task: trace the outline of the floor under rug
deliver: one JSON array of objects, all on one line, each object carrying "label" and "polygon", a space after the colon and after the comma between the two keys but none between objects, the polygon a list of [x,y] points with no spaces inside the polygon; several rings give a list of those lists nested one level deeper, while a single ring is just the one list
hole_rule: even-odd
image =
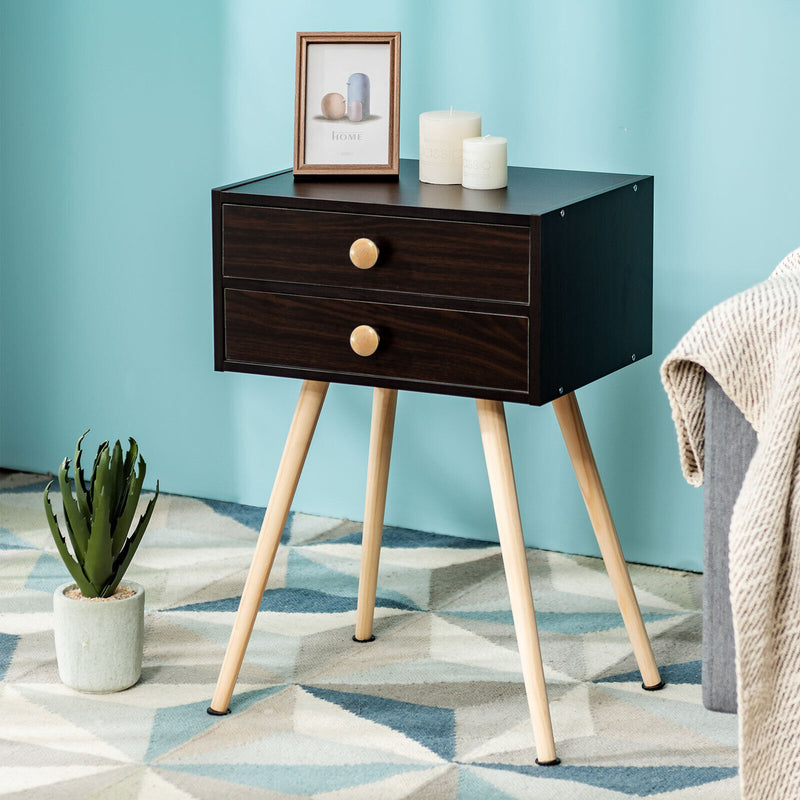
[{"label": "floor under rug", "polygon": [[43,476],[4,474],[0,484],[0,795],[35,800],[156,798],[162,800],[317,798],[321,800],[506,800],[510,798],[597,800],[637,797],[716,800],[738,797],[736,716],[706,711],[700,698],[701,575],[633,565],[631,573],[666,689],[645,693],[601,560],[530,550],[529,562],[560,767],[536,767],[535,752],[498,544],[392,528],[384,533],[373,644],[353,643],[360,550],[360,523],[293,513],[286,528],[227,717],[207,713],[264,509],[163,494],[128,577],[146,586],[146,625],[143,676],[134,688],[112,695],[81,695],[59,682],[52,636],[52,591],[69,577],[57,555],[42,511]]}]

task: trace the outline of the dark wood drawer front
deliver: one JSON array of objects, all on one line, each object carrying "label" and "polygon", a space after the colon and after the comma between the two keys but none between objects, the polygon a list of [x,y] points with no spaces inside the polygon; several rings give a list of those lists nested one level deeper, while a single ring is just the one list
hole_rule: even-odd
[{"label": "dark wood drawer front", "polygon": [[[225,361],[330,372],[330,381],[347,374],[524,392],[528,387],[528,320],[524,317],[393,305],[228,289],[225,293]],[[350,347],[350,333],[359,325],[369,325],[379,333],[380,343],[374,355],[363,357],[355,354]]]},{"label": "dark wood drawer front", "polygon": [[[522,227],[297,210],[276,209],[225,204],[223,208],[222,264],[224,277],[327,285],[523,303],[528,302],[529,229]],[[371,269],[358,269],[349,260],[350,245],[359,238],[372,239],[381,251],[378,261]]]}]

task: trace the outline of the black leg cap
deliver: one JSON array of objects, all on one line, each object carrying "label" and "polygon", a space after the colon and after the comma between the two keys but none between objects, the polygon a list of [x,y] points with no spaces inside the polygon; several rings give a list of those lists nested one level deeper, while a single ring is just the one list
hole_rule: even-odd
[{"label": "black leg cap", "polygon": [[642,688],[646,691],[657,691],[663,689],[666,685],[664,681],[660,681],[659,683],[651,686],[648,686],[642,683]]},{"label": "black leg cap", "polygon": [[535,759],[535,763],[540,766],[547,767],[555,766],[561,764],[561,759],[558,757],[550,761],[541,761],[537,758]]},{"label": "black leg cap", "polygon": [[227,715],[231,713],[231,709],[229,708],[224,711],[218,711],[212,708],[213,707],[208,707],[207,712],[209,715],[216,716],[223,716]]},{"label": "black leg cap", "polygon": [[371,635],[368,639],[358,639],[354,634],[352,638],[354,642],[361,643],[367,643],[371,642],[375,640],[375,636]]}]

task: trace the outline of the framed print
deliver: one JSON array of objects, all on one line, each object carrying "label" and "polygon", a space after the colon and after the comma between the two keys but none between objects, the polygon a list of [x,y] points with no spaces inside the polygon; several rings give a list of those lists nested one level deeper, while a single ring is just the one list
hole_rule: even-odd
[{"label": "framed print", "polygon": [[399,120],[400,32],[386,33],[297,33],[294,153],[293,171],[296,178],[327,176],[397,177],[399,166]]}]

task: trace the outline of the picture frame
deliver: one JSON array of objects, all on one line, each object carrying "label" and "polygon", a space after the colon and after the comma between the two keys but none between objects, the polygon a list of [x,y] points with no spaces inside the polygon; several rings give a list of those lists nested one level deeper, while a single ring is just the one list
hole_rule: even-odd
[{"label": "picture frame", "polygon": [[295,179],[327,177],[398,178],[399,165],[400,32],[337,32],[319,33],[297,32],[294,150],[293,172]]}]

